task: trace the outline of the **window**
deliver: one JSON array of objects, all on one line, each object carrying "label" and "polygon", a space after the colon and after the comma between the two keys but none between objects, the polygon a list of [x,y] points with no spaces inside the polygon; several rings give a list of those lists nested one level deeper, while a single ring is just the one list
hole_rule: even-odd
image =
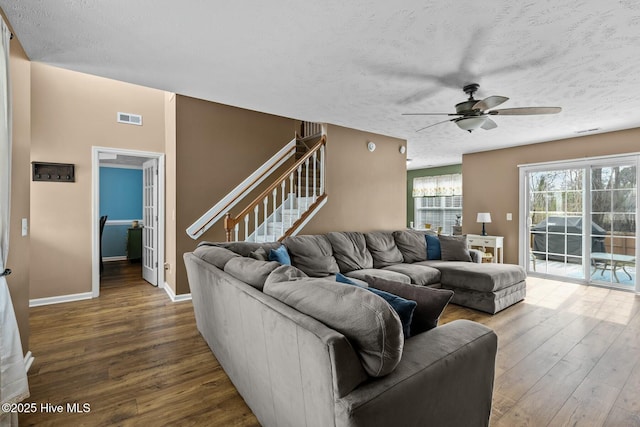
[{"label": "window", "polygon": [[462,215],[462,174],[454,174],[452,175],[445,175],[415,178],[413,190],[414,202],[414,226],[417,228],[424,228],[426,224],[430,224],[432,229],[436,229],[442,226],[442,233],[448,234],[452,234],[453,227],[460,219]]}]

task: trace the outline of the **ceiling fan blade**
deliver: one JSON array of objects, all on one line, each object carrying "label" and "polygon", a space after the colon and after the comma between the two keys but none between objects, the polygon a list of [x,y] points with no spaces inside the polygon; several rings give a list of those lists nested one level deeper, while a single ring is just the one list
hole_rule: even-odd
[{"label": "ceiling fan blade", "polygon": [[489,111],[485,114],[496,115],[528,115],[551,114],[556,114],[562,111],[562,107],[522,107],[520,108],[516,108],[502,109]]},{"label": "ceiling fan blade", "polygon": [[420,115],[418,116],[427,115],[436,115],[455,116],[459,116],[463,114],[453,113],[402,113],[401,115],[407,116],[414,115]]},{"label": "ceiling fan blade", "polygon": [[497,124],[491,119],[487,117],[484,123],[481,127],[482,129],[489,130],[496,128],[497,128]]},{"label": "ceiling fan blade", "polygon": [[416,132],[420,132],[428,128],[444,123],[449,122],[455,120],[453,119],[451,120],[447,120],[435,123],[417,130],[416,131]]},{"label": "ceiling fan blade", "polygon": [[510,99],[508,97],[498,96],[491,96],[477,102],[473,107],[474,110],[478,110],[483,111],[493,108],[505,102]]}]

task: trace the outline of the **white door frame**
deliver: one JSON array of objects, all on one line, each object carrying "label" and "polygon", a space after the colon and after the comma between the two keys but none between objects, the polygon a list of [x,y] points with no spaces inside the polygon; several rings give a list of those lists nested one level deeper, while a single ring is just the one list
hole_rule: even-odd
[{"label": "white door frame", "polygon": [[92,206],[91,213],[92,235],[92,297],[95,298],[99,296],[100,290],[100,271],[99,247],[100,243],[98,218],[100,213],[99,208],[100,185],[99,178],[99,153],[106,153],[149,158],[156,158],[158,161],[158,198],[157,202],[158,222],[158,237],[157,246],[158,252],[157,256],[158,262],[158,288],[164,288],[165,278],[164,264],[165,248],[165,155],[162,153],[123,149],[118,148],[102,147],[92,146]]},{"label": "white door frame", "polygon": [[[526,197],[528,189],[527,173],[532,171],[543,170],[573,168],[582,168],[589,169],[585,174],[585,190],[590,185],[588,179],[591,167],[600,165],[607,166],[614,164],[636,164],[636,180],[640,183],[640,152],[614,154],[612,155],[598,156],[574,159],[518,165],[519,171],[519,248],[519,264],[527,271],[529,263],[529,239],[528,208],[528,202]],[[584,266],[585,279],[575,281],[586,285],[603,286],[612,289],[621,289],[633,291],[640,296],[640,283],[638,279],[638,267],[636,267],[636,281],[634,290],[623,287],[619,287],[612,283],[605,285],[592,282],[590,273],[590,262]],[[585,220],[583,224],[586,230],[591,230],[590,199],[590,191],[583,202],[585,208]],[[584,232],[582,247],[590,253],[589,233]],[[636,225],[640,214],[638,210],[640,203],[640,190],[636,194]],[[636,233],[636,254],[640,253],[640,238]]]}]

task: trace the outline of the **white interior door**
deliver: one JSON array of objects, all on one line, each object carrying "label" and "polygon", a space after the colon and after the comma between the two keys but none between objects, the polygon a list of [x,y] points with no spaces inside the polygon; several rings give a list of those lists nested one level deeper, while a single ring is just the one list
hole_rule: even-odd
[{"label": "white interior door", "polygon": [[143,278],[154,286],[158,286],[158,259],[157,255],[158,245],[158,159],[147,160],[143,165],[143,221],[144,223],[142,243],[143,247],[142,262],[143,266]]}]

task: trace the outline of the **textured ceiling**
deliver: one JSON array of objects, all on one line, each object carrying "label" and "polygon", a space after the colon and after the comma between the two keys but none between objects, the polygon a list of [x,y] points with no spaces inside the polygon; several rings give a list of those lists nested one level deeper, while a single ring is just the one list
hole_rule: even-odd
[{"label": "textured ceiling", "polygon": [[[0,4],[31,60],[245,108],[311,121],[326,122],[407,139],[411,168],[458,163],[464,153],[577,136],[576,131],[597,128],[603,132],[640,126],[640,4],[637,0],[495,1],[402,1],[374,0],[300,2],[293,0],[215,2],[211,1],[124,0],[96,1],[0,0]],[[450,122],[416,133],[416,129],[441,121],[443,117],[401,116],[403,112],[453,112],[455,104],[467,98],[460,88],[471,81],[481,84],[476,99],[498,94],[512,98],[499,108],[534,106],[562,106],[563,112],[554,116],[495,117],[498,129],[466,133]]]}]

